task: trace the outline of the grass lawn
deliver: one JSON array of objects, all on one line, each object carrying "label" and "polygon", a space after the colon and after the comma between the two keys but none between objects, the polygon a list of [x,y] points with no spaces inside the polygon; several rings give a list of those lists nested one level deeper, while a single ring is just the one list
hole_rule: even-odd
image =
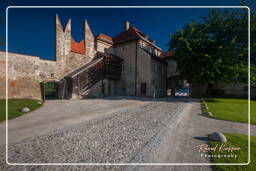
[{"label": "grass lawn", "polygon": [[[204,100],[206,101],[206,102],[210,112],[213,114],[212,118],[224,120],[234,121],[239,122],[243,122],[248,123],[248,100],[240,99],[226,99],[212,98],[208,98]],[[256,101],[251,101],[251,122],[252,124],[256,124]]]},{"label": "grass lawn", "polygon": [[[238,158],[221,158],[213,157],[212,160],[213,163],[247,163],[248,161],[248,137],[247,135],[235,134],[224,134],[226,137],[228,142],[226,143],[228,144],[236,147],[240,147],[242,149],[238,151],[229,152],[225,151],[226,152],[220,151],[211,151],[210,154],[236,154]],[[245,165],[241,166],[237,165],[236,166],[232,165],[233,166],[218,165],[214,166],[214,170],[221,171],[251,171],[256,170],[256,136],[251,136],[251,161],[249,165]],[[218,143],[216,142],[210,142],[210,147],[215,147]]]},{"label": "grass lawn", "polygon": [[[38,100],[28,99],[9,99],[8,102],[8,118],[11,119],[19,116],[25,113],[20,111],[23,107],[27,107],[31,109],[29,110],[32,111],[42,106],[42,104],[37,104]],[[1,99],[0,102],[0,121],[2,121],[6,119],[6,101],[5,99]]]}]

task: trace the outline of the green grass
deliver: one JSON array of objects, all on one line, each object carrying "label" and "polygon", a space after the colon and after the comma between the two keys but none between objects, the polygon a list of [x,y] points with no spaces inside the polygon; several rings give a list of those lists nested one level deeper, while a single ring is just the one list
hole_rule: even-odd
[{"label": "green grass", "polygon": [[[9,99],[8,102],[8,118],[11,119],[19,116],[25,113],[20,111],[23,107],[27,107],[31,109],[29,110],[32,111],[42,106],[42,104],[37,104],[38,100],[28,99]],[[1,99],[0,102],[0,121],[4,121],[6,118],[6,101],[5,99]]]},{"label": "green grass", "polygon": [[[205,99],[206,102],[210,112],[213,114],[212,118],[231,121],[248,123],[248,100],[238,99],[226,99],[212,98],[209,98]],[[252,124],[256,124],[256,101],[251,101],[251,122]]]},{"label": "green grass", "polygon": [[[248,161],[248,137],[247,135],[235,134],[223,134],[226,136],[227,140],[227,145],[231,145],[242,149],[238,151],[229,152],[225,151],[226,152],[220,151],[211,151],[210,154],[236,154],[238,158],[221,158],[213,157],[212,160],[213,163],[247,163]],[[216,165],[214,166],[214,170],[219,171],[251,171],[256,170],[256,136],[251,136],[251,161],[249,165],[239,165],[233,166],[235,165],[230,166],[226,165]],[[216,142],[209,142],[211,147],[215,147],[218,143]]]}]

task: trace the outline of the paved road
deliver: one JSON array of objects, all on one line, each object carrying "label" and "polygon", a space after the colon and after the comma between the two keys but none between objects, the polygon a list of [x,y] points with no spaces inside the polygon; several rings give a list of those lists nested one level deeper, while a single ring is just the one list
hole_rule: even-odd
[{"label": "paved road", "polygon": [[185,87],[181,89],[182,90],[176,91],[175,96],[189,96],[189,87]]},{"label": "paved road", "polygon": [[[246,133],[246,125],[234,124],[233,122],[221,121],[207,118],[200,115],[200,106],[197,100],[180,98],[172,99],[168,98],[156,100],[132,98],[114,98],[112,99],[105,99],[74,101],[58,101],[50,102],[40,109],[36,111],[13,120],[11,125],[20,124],[17,120],[28,116],[38,118],[33,115],[40,117],[38,113],[43,114],[48,111],[47,118],[42,116],[40,120],[27,122],[28,126],[22,125],[13,128],[11,132],[17,136],[23,133],[27,138],[17,138],[13,137],[9,146],[9,162],[14,163],[49,163],[57,163],[61,162],[74,163],[87,163],[91,162],[110,163],[127,163],[134,162],[139,163],[143,162],[148,163],[154,162],[155,163],[182,163],[186,162],[193,163],[209,163],[209,160],[201,157],[195,146],[206,142],[206,135],[214,131],[237,132]],[[98,170],[116,169],[119,170],[211,170],[210,166],[181,166],[153,166],[75,166],[77,169]],[[73,165],[68,167],[58,166],[8,166],[4,164],[5,150],[4,146],[0,146],[0,169],[4,170],[11,169],[15,170],[30,169],[34,168],[42,170],[63,169],[74,169]],[[38,131],[45,124],[54,128]],[[28,128],[33,129],[30,136]],[[54,110],[49,110],[49,107],[54,108]],[[26,122],[26,118],[22,121]]]}]

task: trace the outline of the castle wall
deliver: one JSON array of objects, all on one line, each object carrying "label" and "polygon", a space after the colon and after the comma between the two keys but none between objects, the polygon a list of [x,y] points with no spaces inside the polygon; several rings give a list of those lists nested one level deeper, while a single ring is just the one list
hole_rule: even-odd
[{"label": "castle wall", "polygon": [[[25,55],[13,53],[9,53],[8,62],[8,71],[9,98],[26,98],[41,99],[41,95],[40,82],[55,81],[61,80],[68,74],[76,70],[90,61],[94,58],[96,52],[94,44],[94,37],[87,21],[84,22],[84,39],[79,42],[75,42],[71,35],[71,19],[69,19],[64,29],[58,16],[56,15],[55,25],[56,27],[56,57],[54,61],[43,60],[36,56]],[[140,96],[142,95],[141,86],[146,84],[146,96],[151,96],[156,95],[156,97],[164,95],[166,83],[166,67],[163,63],[153,60],[151,56],[140,48],[138,40],[129,41],[113,47],[112,45],[99,40],[97,40],[96,47],[98,51],[113,54],[122,58],[123,60],[123,67],[121,80],[104,80],[102,84],[99,82],[91,88],[89,94],[94,94],[117,95]],[[5,98],[5,68],[0,68],[0,75],[1,85],[0,90],[0,98]],[[0,64],[5,67],[5,52],[0,52]],[[135,67],[138,69],[135,77]],[[101,90],[104,89],[104,94]],[[159,68],[156,70],[153,68]]]},{"label": "castle wall", "polygon": [[[8,98],[26,98],[41,99],[40,82],[45,81],[52,80],[56,79],[54,75],[56,68],[56,62],[54,61],[40,60],[39,57],[19,54],[13,53],[8,53]],[[0,62],[1,66],[0,75],[1,84],[0,89],[0,98],[6,98],[5,93],[6,89],[5,85],[6,79],[5,75],[6,73],[6,52],[0,52]]]},{"label": "castle wall", "polygon": [[[59,18],[56,14],[55,27],[56,25],[56,61],[43,60],[36,56],[25,55],[13,53],[8,53],[8,84],[9,98],[26,98],[41,99],[40,82],[44,82],[54,80],[61,80],[64,76],[82,66],[91,60],[94,56],[95,51],[94,46],[94,38],[89,26],[87,22],[85,22],[85,44],[83,44],[85,50],[83,54],[79,53],[72,52],[71,45],[71,19],[67,22],[64,31]],[[5,98],[5,67],[1,67],[0,72],[0,81],[1,79],[0,88],[0,98]],[[0,52],[0,62],[1,66],[5,66],[6,62],[6,52]]]},{"label": "castle wall", "polygon": [[94,38],[93,34],[87,21],[86,19],[84,22],[84,33],[85,47],[85,51],[86,55],[87,55],[92,58],[95,54]]},{"label": "castle wall", "polygon": [[56,72],[59,72],[59,76],[60,80],[62,78],[71,72],[79,68],[88,62],[91,61],[91,58],[85,55],[77,53],[71,52],[69,53],[63,57],[65,59],[61,62],[57,61],[57,66],[58,64],[59,71]]},{"label": "castle wall", "polygon": [[[55,25],[56,23],[56,57],[57,67],[56,74],[59,80],[60,79],[61,79],[66,75],[75,70],[79,68],[88,62],[93,58],[95,53],[94,44],[94,38],[87,21],[85,21],[84,26],[84,33],[85,37],[83,45],[85,50],[84,52],[78,53],[71,51],[73,50],[71,45],[72,39],[73,39],[71,35],[71,20],[70,18],[67,24],[66,24],[64,32],[59,18],[56,14]],[[78,46],[79,44],[73,42],[72,46]],[[74,48],[79,48],[81,47],[72,47]]]}]

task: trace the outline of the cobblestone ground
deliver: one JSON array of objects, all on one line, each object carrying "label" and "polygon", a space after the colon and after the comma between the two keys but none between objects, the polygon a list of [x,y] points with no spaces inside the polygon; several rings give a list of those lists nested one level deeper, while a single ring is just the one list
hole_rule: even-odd
[{"label": "cobblestone ground", "polygon": [[[167,127],[175,121],[175,119],[184,107],[185,103],[177,102],[172,102],[166,101],[153,101],[141,107],[130,110],[118,112],[104,118],[93,120],[60,130],[46,135],[28,139],[19,143],[9,146],[8,155],[8,161],[11,163],[123,163],[121,162],[128,163],[135,160],[141,150],[154,139],[161,130]],[[0,170],[17,170],[17,166],[7,166],[5,163],[5,145],[0,148],[1,155],[0,153]],[[45,170],[52,170],[60,167],[48,166],[20,166],[19,170],[26,168],[26,170],[36,169]],[[86,166],[87,170],[95,170],[97,166]],[[122,168],[120,167],[107,166],[96,169],[116,168]],[[77,169],[83,167],[85,166],[77,166]]]}]

